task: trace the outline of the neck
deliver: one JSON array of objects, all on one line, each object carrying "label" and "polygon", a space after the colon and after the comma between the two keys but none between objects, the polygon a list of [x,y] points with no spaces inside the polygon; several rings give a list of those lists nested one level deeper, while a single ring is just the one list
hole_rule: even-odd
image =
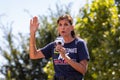
[{"label": "neck", "polygon": [[71,35],[70,37],[63,37],[65,42],[65,43],[69,43],[73,41],[75,38],[74,39]]}]

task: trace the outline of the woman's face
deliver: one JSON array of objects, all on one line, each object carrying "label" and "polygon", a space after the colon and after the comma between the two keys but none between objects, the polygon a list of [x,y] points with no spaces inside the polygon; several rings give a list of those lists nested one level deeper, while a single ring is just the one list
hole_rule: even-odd
[{"label": "woman's face", "polygon": [[66,19],[62,19],[64,20],[60,20],[58,24],[58,31],[60,35],[64,37],[71,36],[71,31],[73,30],[73,26],[71,25],[70,24],[68,20]]}]

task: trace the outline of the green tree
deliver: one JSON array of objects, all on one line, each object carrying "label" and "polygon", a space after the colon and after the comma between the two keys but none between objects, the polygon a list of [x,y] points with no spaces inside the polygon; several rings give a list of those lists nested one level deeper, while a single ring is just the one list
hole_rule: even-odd
[{"label": "green tree", "polygon": [[115,0],[118,10],[118,14],[120,14],[120,0]]},{"label": "green tree", "polygon": [[119,55],[120,57],[120,26],[119,21],[117,8],[115,5],[115,4],[114,0],[93,0],[93,1],[90,5],[90,7],[87,3],[86,6],[80,10],[80,12],[78,16],[79,18],[77,19],[76,28],[78,34],[80,34],[80,37],[84,38],[87,41],[90,54],[91,59],[90,60],[89,64],[88,71],[85,77],[85,80],[119,80],[120,78],[119,73],[120,75],[120,67],[119,69],[120,64],[119,59],[120,61]]},{"label": "green tree", "polygon": [[[3,40],[4,38],[4,43],[0,46],[1,52],[4,58],[6,59],[7,63],[8,64],[3,65],[0,70],[1,73],[5,76],[6,80],[42,80],[47,79],[47,75],[43,70],[42,68],[46,65],[47,61],[41,59],[36,61],[32,60],[29,59],[29,46],[28,46],[29,44],[27,38],[21,34],[20,34],[17,36],[15,36],[12,32],[12,28],[11,28],[13,23],[11,21],[11,24],[7,24],[5,25],[1,23],[0,24],[1,30],[2,30],[4,35],[2,36],[4,36]],[[4,47],[2,46],[3,44],[4,46]]]}]

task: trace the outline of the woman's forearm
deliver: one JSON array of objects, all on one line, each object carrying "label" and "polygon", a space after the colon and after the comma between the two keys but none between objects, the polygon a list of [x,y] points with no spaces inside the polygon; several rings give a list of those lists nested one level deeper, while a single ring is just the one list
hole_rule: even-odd
[{"label": "woman's forearm", "polygon": [[84,75],[85,75],[86,71],[87,71],[87,67],[88,65],[87,60],[84,60],[80,62],[79,63],[74,61],[68,56],[67,56],[64,58],[68,63],[70,65],[76,70]]},{"label": "woman's forearm", "polygon": [[30,37],[30,47],[29,45],[30,51],[30,58],[31,58],[35,55],[36,51],[36,46],[35,37],[35,33],[32,34],[31,32]]}]

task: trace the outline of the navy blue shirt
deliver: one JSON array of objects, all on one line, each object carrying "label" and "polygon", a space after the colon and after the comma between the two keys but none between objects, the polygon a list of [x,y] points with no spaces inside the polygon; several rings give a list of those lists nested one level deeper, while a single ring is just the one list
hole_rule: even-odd
[{"label": "navy blue shirt", "polygon": [[[55,42],[52,42],[50,43],[41,49],[42,53],[44,54],[45,58],[49,59],[51,56],[53,59],[54,68],[55,72],[55,76],[63,76],[67,77],[72,76],[79,76],[82,80],[83,75],[81,73],[77,71],[73,68],[62,58],[60,54],[56,54],[54,53],[55,51]],[[80,38],[75,38],[72,42],[68,43],[65,43],[63,47],[66,49],[66,55],[67,55],[73,60],[77,62],[80,62],[81,60],[85,60],[83,59],[89,60],[89,55],[88,50],[86,44],[84,40]]]}]

